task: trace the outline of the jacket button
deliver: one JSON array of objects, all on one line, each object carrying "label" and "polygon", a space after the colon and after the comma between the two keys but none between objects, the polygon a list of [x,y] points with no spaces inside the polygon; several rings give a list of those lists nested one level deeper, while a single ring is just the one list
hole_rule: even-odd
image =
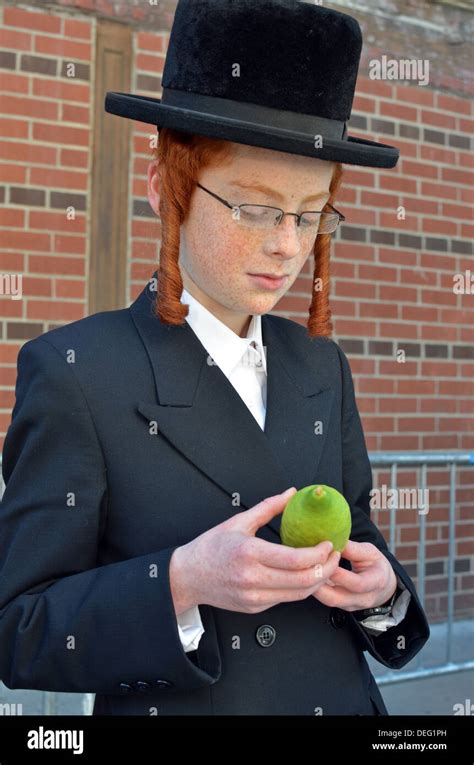
[{"label": "jacket button", "polygon": [[119,686],[120,691],[125,694],[130,693],[134,690],[133,689],[131,685],[126,683],[120,683]]},{"label": "jacket button", "polygon": [[338,609],[332,609],[330,615],[330,621],[332,626],[336,629],[342,628],[346,620],[346,616],[343,612]]},{"label": "jacket button", "polygon": [[263,647],[268,647],[272,645],[275,641],[276,637],[276,630],[270,625],[262,625],[257,629],[256,634],[256,639],[259,644]]},{"label": "jacket button", "polygon": [[137,681],[134,685],[136,690],[142,693],[148,691],[152,689],[152,685],[148,682],[144,681]]},{"label": "jacket button", "polygon": [[173,683],[163,679],[159,679],[155,680],[155,686],[158,688],[165,688],[172,687]]}]

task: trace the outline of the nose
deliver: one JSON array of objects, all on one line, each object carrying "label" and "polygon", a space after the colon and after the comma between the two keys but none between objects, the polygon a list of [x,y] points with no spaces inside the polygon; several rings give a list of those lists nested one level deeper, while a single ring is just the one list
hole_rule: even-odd
[{"label": "nose", "polygon": [[299,254],[302,244],[298,230],[296,216],[289,214],[285,214],[278,225],[269,231],[268,241],[282,251],[288,253],[289,258]]}]

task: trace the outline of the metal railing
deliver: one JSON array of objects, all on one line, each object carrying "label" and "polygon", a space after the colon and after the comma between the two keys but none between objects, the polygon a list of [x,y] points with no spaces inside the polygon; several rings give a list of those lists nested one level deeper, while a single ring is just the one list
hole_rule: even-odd
[{"label": "metal railing", "polygon": [[[448,583],[448,602],[446,626],[447,631],[445,661],[428,667],[423,666],[423,649],[416,655],[414,669],[401,672],[389,670],[377,679],[378,685],[449,673],[463,670],[474,669],[474,659],[459,662],[453,661],[454,587],[454,565],[456,545],[456,494],[457,466],[474,466],[474,454],[466,452],[434,452],[371,452],[369,456],[372,468],[390,467],[390,489],[397,490],[398,467],[414,467],[422,472],[417,486],[424,493],[427,487],[427,466],[449,466],[450,477],[449,482],[449,502],[448,567],[447,571]],[[417,566],[417,593],[423,608],[425,603],[426,563],[426,513],[419,513],[420,521]],[[389,538],[387,543],[390,551],[395,555],[396,535],[396,513],[398,509],[397,499],[390,504]]]},{"label": "metal railing", "polygon": [[[407,671],[388,671],[376,679],[379,685],[449,673],[463,670],[474,669],[474,659],[458,662],[452,660],[454,611],[454,566],[456,535],[455,513],[456,483],[456,466],[461,465],[465,466],[474,465],[474,454],[449,452],[377,452],[368,454],[372,468],[379,469],[390,465],[391,483],[390,489],[397,489],[398,467],[412,467],[421,468],[420,489],[425,490],[427,485],[426,476],[428,466],[449,465],[450,477],[448,571],[448,597],[446,655],[443,663],[425,668],[422,663],[423,650],[419,652],[415,660],[415,668]],[[424,606],[425,596],[426,564],[426,514],[420,514],[420,530],[417,565],[417,591],[420,601]],[[396,537],[396,520],[397,502],[393,502],[390,508],[389,534],[388,545],[391,552],[395,553]],[[54,714],[57,708],[58,694],[51,692],[43,692],[43,714]],[[94,694],[82,694],[81,708],[83,714],[92,714]],[[4,490],[3,478],[0,471],[0,499]],[[73,694],[76,699],[79,694]]]}]

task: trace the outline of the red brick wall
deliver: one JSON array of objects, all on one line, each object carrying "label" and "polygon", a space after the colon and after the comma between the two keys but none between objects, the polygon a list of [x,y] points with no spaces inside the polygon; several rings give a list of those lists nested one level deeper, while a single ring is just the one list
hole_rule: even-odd
[{"label": "red brick wall", "polygon": [[[452,61],[437,68],[428,87],[368,79],[368,61],[387,52],[387,47],[365,47],[349,133],[398,146],[402,155],[397,168],[390,170],[345,166],[344,183],[337,205],[348,219],[336,237],[333,249],[332,305],[336,339],[349,355],[369,450],[474,450],[473,412],[473,294],[453,294],[453,274],[473,270],[472,245],[472,99],[464,69],[456,78]],[[92,77],[94,66],[95,13],[117,15],[120,7],[140,24],[136,5],[63,1],[53,13],[4,6],[0,46],[2,105],[0,109],[1,224],[0,273],[23,273],[23,301],[0,297],[3,333],[1,343],[0,431],[7,430],[13,405],[17,353],[25,339],[88,314],[87,283]],[[160,224],[146,202],[146,170],[150,156],[149,137],[157,134],[151,125],[134,123],[131,189],[133,215],[129,248],[129,302],[134,298],[154,269],[159,253]],[[439,469],[430,476],[430,512],[427,518],[427,609],[434,620],[446,614],[448,531],[448,471]],[[474,471],[467,468],[458,470],[456,572],[456,615],[472,615],[474,531],[473,517]],[[148,24],[136,29],[132,92],[158,96],[174,3],[167,3],[161,16],[163,32],[150,33]],[[290,293],[279,304],[275,312],[306,323],[312,279],[312,264],[308,262]],[[415,579],[419,520],[414,510],[397,517],[397,553]],[[414,471],[404,470],[399,477],[400,487],[420,486]],[[77,63],[74,82],[64,76],[65,60]],[[388,538],[388,510],[374,516]],[[77,212],[75,221],[67,221],[63,208],[73,203]],[[378,485],[391,483],[388,471],[375,472]],[[406,220],[396,219],[399,205],[406,207]],[[399,348],[406,352],[406,363],[396,361]],[[410,58],[399,42],[399,56]]]}]

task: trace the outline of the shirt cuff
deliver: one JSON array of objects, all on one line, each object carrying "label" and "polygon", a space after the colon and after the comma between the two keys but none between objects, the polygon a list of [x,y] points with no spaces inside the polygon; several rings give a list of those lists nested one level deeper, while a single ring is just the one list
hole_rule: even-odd
[{"label": "shirt cuff", "polygon": [[372,635],[377,635],[398,624],[404,619],[411,599],[411,594],[397,575],[397,584],[399,588],[403,590],[394,603],[391,611],[387,614],[376,615],[368,617],[359,623]]},{"label": "shirt cuff", "polygon": [[202,622],[198,606],[195,606],[180,614],[177,618],[178,632],[184,651],[189,652],[197,649],[202,635],[205,631]]}]

